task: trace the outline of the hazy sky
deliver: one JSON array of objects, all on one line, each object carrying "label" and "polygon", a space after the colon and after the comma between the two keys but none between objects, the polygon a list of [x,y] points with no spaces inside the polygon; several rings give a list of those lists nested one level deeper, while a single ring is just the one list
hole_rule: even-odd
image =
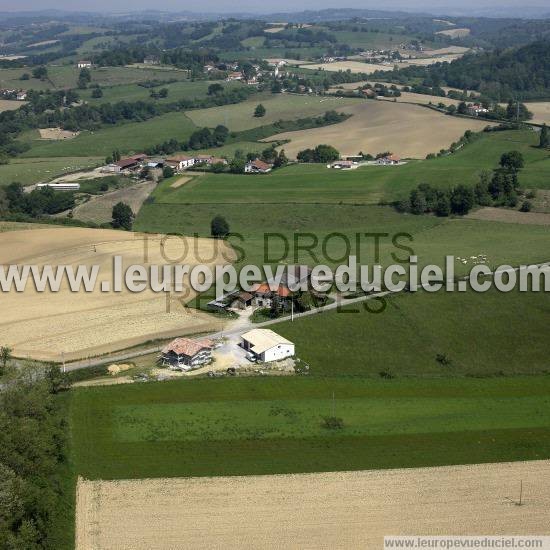
[{"label": "hazy sky", "polygon": [[550,2],[546,0],[528,0],[524,3],[517,0],[463,0],[458,3],[454,0],[386,0],[382,2],[375,0],[302,0],[298,2],[291,0],[280,0],[276,2],[260,2],[256,0],[202,0],[198,2],[171,0],[120,0],[116,2],[109,0],[17,0],[0,0],[0,10],[9,11],[51,9],[95,11],[107,11],[144,10],[151,9],[172,11],[235,12],[247,11],[256,13],[280,11],[299,11],[305,9],[321,9],[331,7],[369,8],[382,10],[427,11],[438,13],[461,13],[466,15],[469,11],[482,12],[493,12],[496,17],[502,9],[517,11],[519,15],[526,7],[539,8],[550,13]]}]

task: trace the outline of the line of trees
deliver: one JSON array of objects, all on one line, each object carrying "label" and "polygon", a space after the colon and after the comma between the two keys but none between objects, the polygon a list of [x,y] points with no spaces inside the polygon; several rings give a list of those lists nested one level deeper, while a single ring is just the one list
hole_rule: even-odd
[{"label": "line of trees", "polygon": [[75,200],[73,193],[55,191],[49,187],[37,188],[29,193],[25,193],[22,184],[15,182],[0,190],[0,214],[5,216],[22,214],[34,218],[39,218],[45,215],[50,215],[74,208]]},{"label": "line of trees", "polygon": [[220,147],[225,144],[230,135],[228,130],[224,125],[219,125],[212,130],[206,127],[197,130],[192,133],[188,140],[180,141],[175,138],[170,139],[146,149],[145,152],[149,155],[153,155],[172,154],[178,151],[198,150],[216,147]]},{"label": "line of trees", "polygon": [[298,152],[297,159],[299,162],[310,163],[322,163],[324,164],[332,162],[340,158],[340,153],[333,146],[322,144],[317,146],[313,149],[309,148]]}]

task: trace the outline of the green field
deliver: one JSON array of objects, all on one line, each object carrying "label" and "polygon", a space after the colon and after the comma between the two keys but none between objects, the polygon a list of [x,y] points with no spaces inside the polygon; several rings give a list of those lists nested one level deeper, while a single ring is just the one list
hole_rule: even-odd
[{"label": "green field", "polygon": [[[421,466],[545,458],[550,456],[550,376],[506,379],[402,380],[376,380],[333,378],[295,378],[239,379],[182,381],[77,389],[72,392],[70,423],[73,436],[74,458],[77,473],[91,479],[141,478],[146,477],[260,474]],[[322,419],[333,412],[332,393],[335,414],[344,420],[344,429],[331,431],[321,427]]]},{"label": "green field", "polygon": [[155,117],[143,122],[133,122],[102,128],[96,131],[85,131],[75,138],[69,140],[49,142],[40,140],[32,141],[32,148],[21,157],[38,157],[83,156],[90,155],[104,157],[116,149],[124,153],[137,152],[156,144],[172,138],[183,140],[189,137],[195,128],[193,124],[185,114],[180,112],[175,112]]},{"label": "green field", "polygon": [[[356,104],[360,100],[351,98],[322,97],[302,95],[278,94],[266,94],[240,103],[226,106],[191,111],[187,113],[193,122],[198,126],[214,127],[219,124],[225,125],[232,131],[241,131],[273,123],[279,120],[290,120],[321,115],[330,110]],[[266,109],[266,115],[262,117],[254,117],[254,109],[261,102]]]},{"label": "green field", "polygon": [[[68,65],[48,65],[48,79],[42,81],[34,78],[24,81],[20,80],[21,74],[33,72],[30,68],[10,69],[0,69],[0,88],[18,88],[42,90],[53,89],[76,88],[80,70],[73,64]],[[91,69],[92,82],[105,86],[119,85],[145,81],[152,79],[158,79],[163,80],[171,78],[181,80],[187,78],[187,72],[174,69],[168,71],[164,69],[127,67],[102,67]]]},{"label": "green field", "polygon": [[[411,189],[422,183],[429,183],[440,188],[447,188],[462,183],[474,185],[478,180],[482,170],[491,170],[497,166],[502,153],[511,150],[520,150],[525,158],[526,166],[520,174],[520,182],[524,188],[550,189],[550,155],[545,151],[536,148],[537,136],[533,131],[509,132],[483,133],[480,138],[452,155],[427,161],[413,161],[402,166],[392,167],[369,166],[351,171],[328,170],[325,165],[292,165],[260,177],[239,176],[228,174],[211,175],[202,180],[202,185],[190,189],[183,187],[169,197],[172,203],[203,203],[207,202],[234,203],[241,202],[244,195],[248,203],[315,203],[374,204],[407,198]],[[198,125],[215,122],[203,114],[213,109],[188,112],[191,119]],[[246,111],[245,102],[233,107]],[[300,99],[298,95],[290,99]]]},{"label": "green field", "polygon": [[[391,252],[398,252],[391,242],[391,236],[401,232],[412,235],[412,242],[406,241],[419,257],[419,264],[434,263],[444,266],[444,256],[452,254],[463,257],[487,253],[490,266],[549,261],[550,234],[545,226],[507,224],[458,218],[441,218],[400,214],[389,207],[375,205],[378,201],[405,198],[410,189],[425,181],[444,188],[459,183],[475,184],[481,170],[495,167],[502,152],[516,148],[522,150],[528,163],[519,180],[527,187],[549,184],[550,160],[547,154],[530,146],[536,136],[531,132],[503,132],[485,135],[455,155],[428,161],[413,162],[402,167],[367,167],[349,172],[333,171],[317,165],[293,165],[264,176],[220,174],[206,175],[190,185],[174,189],[167,183],[162,183],[155,189],[151,201],[144,205],[138,215],[135,226],[140,231],[209,235],[211,219],[218,214],[225,215],[232,231],[243,235],[247,262],[270,263],[264,256],[264,232],[279,232],[290,240],[291,247],[286,258],[277,256],[285,251],[282,239],[269,239],[269,251],[277,261],[305,262],[312,265],[321,261],[334,265],[347,252],[341,238],[327,236],[334,232],[344,233],[353,245],[351,253],[355,252],[355,234],[384,233],[390,235],[381,239],[380,254],[382,264],[393,263]],[[304,249],[293,255],[292,245],[295,233],[312,232],[319,240],[313,248],[314,256]],[[361,239],[356,254],[363,263],[374,258],[374,238]],[[310,244],[314,238],[297,237],[299,244]],[[462,274],[471,266],[459,264],[456,272]]]},{"label": "green field", "polygon": [[[91,97],[93,89],[81,90],[78,93],[82,99],[92,104],[112,103],[120,101],[126,101],[130,102],[139,101],[151,101],[150,94],[153,90],[157,91],[162,88],[166,88],[169,92],[167,98],[161,98],[154,101],[160,103],[169,103],[184,99],[192,100],[198,98],[205,97],[209,86],[214,82],[212,81],[185,81],[181,81],[167,84],[163,84],[155,88],[146,88],[137,84],[129,84],[105,87],[102,88],[103,96],[95,99]],[[242,86],[239,82],[222,83],[225,89],[230,89]],[[171,74],[159,74],[155,77],[161,80],[168,80],[175,77]]]},{"label": "green field", "polygon": [[79,156],[80,157],[60,157],[48,159],[46,158],[19,158],[10,160],[9,164],[0,166],[0,186],[7,185],[15,181],[28,185],[42,181],[49,180],[64,173],[76,171],[85,168],[94,167],[99,165],[103,162],[103,158]]},{"label": "green field", "polygon": [[[464,292],[448,292],[404,294],[385,299],[386,309],[376,314],[383,306],[378,302],[370,302],[371,312],[367,311],[362,303],[346,306],[344,299],[339,310],[276,325],[273,329],[295,342],[298,355],[311,365],[312,372],[329,376],[343,374],[358,376],[378,376],[382,371],[396,376],[444,377],[463,376],[490,376],[543,373],[550,374],[546,328],[550,322],[550,296],[543,292],[521,292],[502,293],[495,290],[486,293]],[[436,360],[437,355],[445,355],[451,363],[444,365]]]}]

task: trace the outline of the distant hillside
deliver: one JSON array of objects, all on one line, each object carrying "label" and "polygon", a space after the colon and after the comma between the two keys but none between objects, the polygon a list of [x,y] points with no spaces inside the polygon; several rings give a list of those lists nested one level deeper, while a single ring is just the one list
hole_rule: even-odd
[{"label": "distant hillside", "polygon": [[[550,39],[544,39],[522,47],[489,52],[468,54],[452,63],[442,63],[426,67],[411,67],[394,72],[394,79],[399,80],[406,78],[422,78],[427,86],[449,86],[461,89],[475,90],[495,99],[506,100],[511,98],[528,99],[550,99]],[[383,76],[377,74],[376,78]]]}]

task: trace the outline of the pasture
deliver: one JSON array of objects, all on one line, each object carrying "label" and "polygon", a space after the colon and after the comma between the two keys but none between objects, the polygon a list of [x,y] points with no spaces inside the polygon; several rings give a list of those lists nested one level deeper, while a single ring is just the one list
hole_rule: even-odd
[{"label": "pasture", "polygon": [[[439,377],[468,376],[489,376],[544,373],[550,375],[550,366],[547,359],[546,327],[550,320],[550,297],[544,292],[518,292],[502,293],[495,290],[486,293],[456,292],[416,293],[385,298],[385,310],[379,301],[370,302],[371,313],[362,304],[346,305],[343,299],[339,310],[275,325],[274,330],[295,342],[300,357],[309,363],[313,373],[327,375],[378,376],[381,372],[392,376]],[[445,355],[449,364],[443,364],[437,359]]]},{"label": "pasture", "polygon": [[[176,543],[179,548],[215,548],[222,539],[224,549],[243,549],[243,533],[248,547],[269,549],[292,548],[381,548],[386,534],[421,535],[448,533],[468,535],[474,532],[489,535],[526,535],[545,534],[550,496],[547,485],[539,481],[550,475],[550,461],[526,462],[431,468],[291,475],[177,479],[105,481],[79,481],[77,491],[77,535],[76,550],[120,548],[171,550]],[[520,479],[524,487],[524,506],[516,506]],[[190,503],[207,503],[208,514],[204,508]],[[300,502],[298,515],[295,506],[288,504]],[[215,517],[216,529],[211,529]]]},{"label": "pasture", "polygon": [[[220,329],[220,321],[197,311],[188,312],[177,299],[184,301],[194,298],[192,293],[175,293],[172,297],[174,303],[168,312],[165,292],[154,292],[149,288],[142,292],[130,292],[123,283],[119,292],[114,289],[113,256],[121,256],[124,265],[164,265],[166,257],[181,257],[182,245],[180,240],[170,240],[162,247],[159,235],[149,236],[147,252],[144,238],[131,232],[97,229],[52,227],[48,229],[12,231],[0,234],[0,255],[4,264],[61,265],[84,265],[91,271],[91,266],[98,265],[97,282],[90,292],[71,292],[67,278],[63,277],[60,292],[52,292],[48,287],[41,293],[30,282],[23,292],[18,293],[13,290],[3,296],[3,315],[0,325],[3,345],[10,346],[16,356],[56,361],[77,359],[135,346],[148,340],[184,334],[193,334]],[[194,265],[200,256],[204,264],[213,266],[233,257],[233,253],[220,241],[195,239],[191,238],[185,262]],[[103,281],[109,285],[109,292],[103,292]]]},{"label": "pasture", "polygon": [[[8,69],[0,69],[0,88],[26,88],[39,90],[76,88],[80,70],[74,65],[48,65],[48,79],[42,80],[33,78],[23,81],[20,77],[25,73],[30,74],[32,70],[28,68]],[[109,86],[127,84],[148,80],[173,78],[179,80],[187,79],[187,72],[175,69],[168,71],[161,69],[151,68],[121,67],[97,67],[91,69],[92,82],[104,86]]]},{"label": "pasture", "polygon": [[[232,131],[240,131],[270,124],[279,120],[292,120],[298,118],[312,117],[322,115],[327,111],[360,104],[361,100],[354,98],[323,97],[303,95],[279,94],[270,94],[263,96],[258,96],[246,101],[236,104],[212,108],[189,111],[186,114],[195,125],[201,127],[214,127],[219,124],[223,124]],[[264,117],[254,117],[254,110],[260,102],[267,109]]]},{"label": "pasture", "polygon": [[95,131],[82,131],[75,139],[48,143],[38,140],[31,140],[31,149],[22,155],[21,158],[29,157],[92,156],[109,156],[115,148],[124,154],[135,152],[140,152],[144,149],[158,143],[174,138],[181,140],[187,139],[196,128],[184,113],[174,112],[155,117],[142,122],[129,122],[119,125],[107,126]]},{"label": "pasture", "polygon": [[102,163],[104,159],[93,156],[88,157],[84,155],[76,157],[69,157],[61,156],[53,158],[21,158],[10,159],[9,164],[4,165],[0,165],[0,187],[7,185],[13,182],[19,182],[25,185],[29,185],[43,181],[48,181],[64,173],[68,173],[96,166]]},{"label": "pasture", "polygon": [[[239,475],[312,472],[408,467],[548,458],[550,454],[550,419],[547,411],[550,398],[550,376],[538,376],[510,378],[399,379],[391,380],[339,377],[336,368],[333,377],[250,378],[178,380],[169,382],[78,388],[71,393],[70,416],[76,473],[90,479],[116,479],[161,477]],[[333,412],[343,419],[344,427],[338,431],[322,428],[323,417]]]},{"label": "pasture", "polygon": [[[108,86],[102,88],[103,96],[100,98],[93,98],[92,93],[93,89],[82,90],[78,92],[82,99],[92,104],[98,104],[110,102],[126,101],[130,102],[141,101],[150,101],[150,95],[152,91],[157,91],[163,88],[168,89],[168,97],[156,99],[155,102],[162,103],[169,103],[184,99],[192,100],[206,96],[208,88],[214,81],[195,81],[182,80],[175,82],[162,84],[154,88],[143,87],[136,83]],[[242,86],[241,82],[222,82],[222,84],[227,90]],[[159,80],[163,80],[175,78],[171,71],[169,74],[156,75]]]},{"label": "pasture", "polygon": [[484,121],[448,116],[434,110],[421,106],[402,103],[381,101],[366,101],[353,106],[340,108],[339,111],[353,116],[338,124],[322,127],[277,134],[265,140],[291,140],[284,147],[288,156],[294,159],[299,151],[322,144],[334,145],[342,154],[356,154],[360,151],[375,153],[390,151],[402,158],[424,158],[427,154],[438,152],[460,138],[466,130],[479,131],[490,124]]}]

